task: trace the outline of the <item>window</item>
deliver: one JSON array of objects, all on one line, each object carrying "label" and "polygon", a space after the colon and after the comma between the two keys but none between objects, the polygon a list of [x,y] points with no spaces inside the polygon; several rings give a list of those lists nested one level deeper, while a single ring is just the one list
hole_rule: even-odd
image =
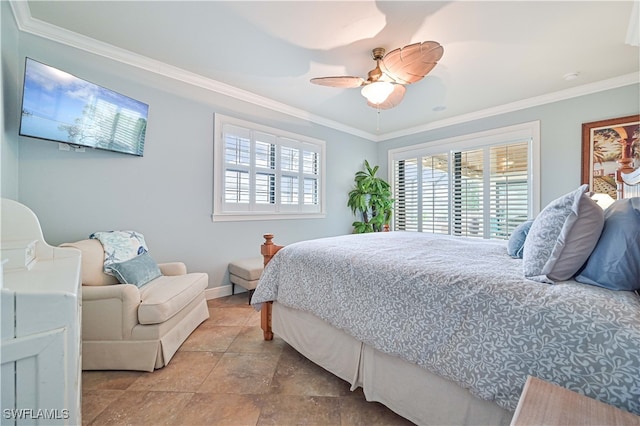
[{"label": "window", "polygon": [[324,155],[325,145],[322,141],[216,114],[215,119],[214,154],[214,220],[243,220],[324,217],[323,195],[322,191],[324,187]]},{"label": "window", "polygon": [[515,227],[536,213],[539,209],[538,182],[539,122],[521,125],[390,151],[390,158],[392,174],[391,181],[395,200],[393,226],[395,230],[426,232],[485,238],[507,239]]}]

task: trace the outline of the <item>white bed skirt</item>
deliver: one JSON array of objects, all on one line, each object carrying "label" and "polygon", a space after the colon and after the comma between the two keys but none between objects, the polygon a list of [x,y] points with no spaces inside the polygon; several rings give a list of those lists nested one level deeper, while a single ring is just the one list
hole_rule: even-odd
[{"label": "white bed skirt", "polygon": [[492,402],[479,399],[463,388],[416,365],[383,353],[355,339],[341,330],[337,329],[309,313],[286,307],[274,301],[272,316],[272,331],[310,360],[351,384],[352,390],[362,386],[366,400],[380,402],[398,414],[419,425],[508,425],[514,413],[500,407]]}]

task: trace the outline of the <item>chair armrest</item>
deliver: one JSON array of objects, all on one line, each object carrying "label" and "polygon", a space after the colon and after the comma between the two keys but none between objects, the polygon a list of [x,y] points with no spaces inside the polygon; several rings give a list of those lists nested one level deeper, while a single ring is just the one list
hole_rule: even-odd
[{"label": "chair armrest", "polygon": [[115,285],[93,286],[82,286],[82,297],[83,301],[87,301],[96,300],[116,298],[123,300],[123,301],[128,299],[137,300],[139,305],[140,299],[140,293],[137,286],[130,284],[117,284]]},{"label": "chair armrest", "polygon": [[186,265],[182,262],[170,262],[168,263],[162,263],[158,264],[159,267],[163,275],[170,276],[183,275],[187,274],[187,270]]},{"label": "chair armrest", "polygon": [[138,323],[138,308],[141,302],[140,291],[135,285],[127,284],[115,284],[117,285],[94,286],[82,286],[82,340],[129,340],[133,329]]}]

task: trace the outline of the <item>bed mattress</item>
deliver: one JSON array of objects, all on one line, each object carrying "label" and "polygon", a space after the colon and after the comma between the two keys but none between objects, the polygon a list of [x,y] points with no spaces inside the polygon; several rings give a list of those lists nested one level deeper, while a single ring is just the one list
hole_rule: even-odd
[{"label": "bed mattress", "polygon": [[532,375],[640,415],[640,301],[636,293],[612,291],[571,281],[544,284],[524,279],[521,259],[511,259],[506,253],[506,242],[407,232],[393,232],[341,236],[302,242],[283,247],[266,267],[252,301],[258,308],[261,302],[276,301],[285,306],[310,313],[377,351],[403,359],[456,384],[481,399],[493,401],[510,412],[514,410],[528,375]]}]

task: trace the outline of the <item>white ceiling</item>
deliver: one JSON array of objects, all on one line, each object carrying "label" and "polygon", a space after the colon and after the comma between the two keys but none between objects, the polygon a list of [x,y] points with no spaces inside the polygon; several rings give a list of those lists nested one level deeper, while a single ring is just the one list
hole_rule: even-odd
[{"label": "white ceiling", "polygon": [[[638,82],[640,62],[637,34],[638,12],[632,1],[451,1],[364,1],[256,1],[157,1],[44,1],[12,2],[19,28],[149,69],[374,140],[380,140],[600,90]],[[404,100],[399,106],[379,113],[367,105],[359,90],[322,87],[308,82],[313,77],[341,75],[363,76],[375,66],[370,49],[380,46],[389,50],[416,42],[434,40],[444,45],[444,56],[434,70],[422,80],[409,86]],[[564,80],[564,74],[578,72],[577,79]],[[627,44],[628,33],[635,33],[635,45]]]}]

